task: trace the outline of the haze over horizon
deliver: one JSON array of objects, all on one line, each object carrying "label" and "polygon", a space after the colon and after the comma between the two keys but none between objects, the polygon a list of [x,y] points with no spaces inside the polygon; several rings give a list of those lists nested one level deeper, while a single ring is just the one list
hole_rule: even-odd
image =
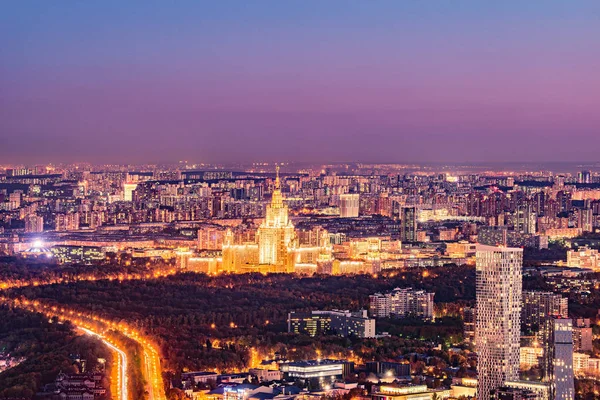
[{"label": "haze over horizon", "polygon": [[524,162],[596,160],[600,138],[600,2],[589,0],[566,2],[556,0],[523,2],[513,0],[501,3],[464,1],[436,5],[425,2],[299,1],[256,1],[243,6],[234,2],[181,1],[174,4],[111,1],[51,4],[41,1],[24,1],[0,5],[0,162],[69,162],[74,161],[138,163],[188,159],[195,162],[299,161],[430,162]]}]

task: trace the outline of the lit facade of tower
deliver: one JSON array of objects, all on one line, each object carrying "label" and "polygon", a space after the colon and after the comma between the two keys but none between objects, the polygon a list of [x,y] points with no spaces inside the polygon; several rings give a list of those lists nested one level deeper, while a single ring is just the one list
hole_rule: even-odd
[{"label": "lit facade of tower", "polygon": [[130,182],[126,182],[125,184],[124,182],[123,197],[124,201],[133,201],[133,191],[138,187],[137,183]]},{"label": "lit facade of tower", "polygon": [[417,212],[416,207],[403,207],[401,210],[401,242],[417,242]]},{"label": "lit facade of tower", "polygon": [[551,317],[558,316],[564,318],[568,318],[568,299],[558,294],[552,292],[532,291],[523,291],[523,301],[521,317],[521,322],[525,331],[537,331],[543,328],[546,320]]},{"label": "lit facade of tower", "polygon": [[478,390],[477,399],[489,399],[491,391],[504,385],[505,381],[516,381],[519,377],[518,373],[520,361],[520,319],[522,296],[522,270],[523,250],[519,248],[510,248],[479,245],[476,254],[476,348],[478,356]]},{"label": "lit facade of tower", "polygon": [[360,199],[359,194],[341,194],[340,197],[340,218],[355,218],[359,216],[359,203]]},{"label": "lit facade of tower", "polygon": [[260,226],[257,232],[259,253],[259,264],[273,265],[276,272],[294,272],[294,267],[293,258],[291,254],[296,247],[296,240],[294,227],[288,216],[288,207],[284,204],[280,186],[279,171],[279,167],[277,167],[277,174],[271,204],[267,205],[265,221]]},{"label": "lit facade of tower", "polygon": [[25,217],[25,232],[30,233],[38,233],[43,232],[44,228],[44,221],[42,216],[38,216],[34,214],[32,214]]},{"label": "lit facade of tower", "polygon": [[563,318],[552,318],[553,353],[552,372],[554,388],[554,400],[572,400],[575,398],[573,361],[573,347],[572,320]]}]

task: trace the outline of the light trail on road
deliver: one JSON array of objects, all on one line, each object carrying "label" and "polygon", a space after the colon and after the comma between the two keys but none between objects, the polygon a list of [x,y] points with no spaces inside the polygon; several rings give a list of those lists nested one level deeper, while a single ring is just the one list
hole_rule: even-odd
[{"label": "light trail on road", "polygon": [[78,326],[79,329],[92,336],[99,338],[105,345],[118,354],[117,364],[118,374],[117,372],[118,381],[115,386],[117,389],[117,398],[120,400],[129,400],[128,391],[128,376],[127,378],[128,362],[127,356],[124,351],[117,347],[109,341],[102,335],[87,328]]},{"label": "light trail on road", "polygon": [[31,286],[35,287],[56,284],[65,284],[90,281],[117,281],[121,282],[125,281],[148,280],[159,279],[175,275],[184,271],[177,269],[164,269],[145,273],[119,273],[96,276],[92,274],[83,274],[69,277],[55,276],[27,279],[20,279],[0,281],[0,290],[16,289]]},{"label": "light trail on road", "polygon": [[[139,333],[122,324],[118,324],[89,313],[67,309],[63,307],[43,305],[39,301],[15,300],[0,297],[0,300],[9,301],[14,305],[68,320],[82,329],[86,329],[93,334],[99,336],[105,343],[119,354],[119,358],[123,360],[122,355],[116,347],[100,334],[91,330],[91,324],[83,325],[76,323],[84,318],[92,320],[96,323],[101,323],[138,343],[143,348],[144,368],[143,373],[147,381],[147,390],[149,394],[149,400],[166,400],[162,375],[159,353],[153,345]],[[66,278],[60,277],[50,277],[43,279],[0,281],[0,290],[16,289],[31,286],[72,283],[86,281],[99,281],[104,280],[121,282],[126,281],[160,279],[182,272],[177,269],[164,269],[146,273],[125,273],[96,276],[89,274]],[[128,393],[126,385],[127,375],[120,374],[120,387],[119,391],[126,394],[119,400],[128,400]],[[126,354],[123,364],[126,372]]]},{"label": "light trail on road", "polygon": [[[38,300],[16,299],[0,297],[1,302],[33,312],[39,312],[49,317],[56,317],[60,320],[69,321],[79,328],[86,329],[104,339],[109,340],[105,332],[113,330],[137,343],[142,349],[144,358],[142,372],[148,384],[147,390],[149,394],[149,400],[166,400],[166,396],[163,383],[159,352],[151,341],[136,330],[122,322],[118,323],[101,317],[90,312],[70,309],[60,305],[44,304]],[[128,377],[126,372],[121,377],[119,382],[120,392],[128,396],[128,388],[124,384],[128,383]],[[124,357],[124,366],[127,360],[126,353],[121,354],[118,350],[119,358]],[[110,343],[112,349],[117,349],[114,343]],[[122,397],[122,400],[131,400],[126,397]]]}]

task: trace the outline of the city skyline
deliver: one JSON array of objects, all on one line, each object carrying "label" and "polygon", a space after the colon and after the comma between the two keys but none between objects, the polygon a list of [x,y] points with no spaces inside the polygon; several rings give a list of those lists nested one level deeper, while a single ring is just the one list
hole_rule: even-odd
[{"label": "city skyline", "polygon": [[206,162],[267,160],[363,162],[572,161],[597,159],[594,150],[600,142],[598,113],[600,55],[591,50],[599,46],[598,3],[591,1],[564,2],[550,1],[487,3],[467,1],[446,5],[392,2],[366,3],[258,2],[250,8],[230,3],[184,2],[166,7],[159,4],[110,2],[51,6],[37,1],[3,5],[0,80],[0,133],[3,142],[0,157],[7,162],[161,162],[195,158]]},{"label": "city skyline", "polygon": [[24,0],[0,5],[0,400],[592,400],[600,397],[600,227],[600,0],[415,1],[315,0],[221,0],[58,2]]}]

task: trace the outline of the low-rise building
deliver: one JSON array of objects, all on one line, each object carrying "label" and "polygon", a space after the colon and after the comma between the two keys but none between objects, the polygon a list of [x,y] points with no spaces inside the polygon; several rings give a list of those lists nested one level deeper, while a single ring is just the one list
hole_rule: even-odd
[{"label": "low-rise building", "polygon": [[539,366],[541,360],[544,355],[544,348],[540,346],[521,346],[520,349],[520,368],[525,369],[529,369],[536,366]]},{"label": "low-rise building", "polygon": [[280,364],[280,370],[286,378],[294,380],[299,380],[307,382],[315,382],[319,386],[330,385],[336,380],[349,375],[354,369],[354,363],[343,360],[319,359],[321,360],[314,360],[290,362]]},{"label": "low-rise building", "polygon": [[567,266],[572,267],[587,268],[591,269],[596,270],[600,268],[600,255],[598,250],[587,247],[582,247],[576,250],[569,250],[567,253]]},{"label": "low-rise building", "polygon": [[249,369],[250,374],[257,377],[260,382],[269,382],[283,379],[281,371],[277,370],[273,370],[257,368]]},{"label": "low-rise building", "polygon": [[356,312],[333,310],[331,311],[313,311],[309,313],[302,313],[290,312],[288,315],[288,332],[293,333],[301,333],[313,336],[321,334],[333,334],[345,337],[352,336],[363,338],[371,338],[376,336],[374,319],[368,318],[366,309]]},{"label": "low-rise building", "polygon": [[450,389],[443,389],[439,390],[435,389],[430,389],[425,385],[410,385],[406,386],[386,385],[381,385],[383,386],[373,387],[372,400],[423,400],[444,399],[450,397],[451,393]]}]

